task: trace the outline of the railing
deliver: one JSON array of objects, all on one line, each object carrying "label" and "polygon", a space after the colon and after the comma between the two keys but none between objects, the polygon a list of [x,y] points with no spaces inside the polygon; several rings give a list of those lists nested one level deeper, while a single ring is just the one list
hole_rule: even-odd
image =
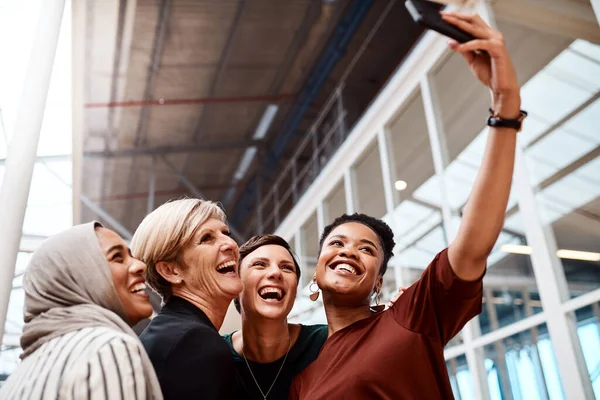
[{"label": "railing", "polygon": [[[344,108],[343,101],[343,84],[340,84],[332,94],[319,114],[316,120],[308,130],[308,134],[304,138],[265,196],[258,203],[256,228],[258,232],[272,231],[281,221],[293,207],[327,162],[329,157],[341,146],[347,135],[347,112]],[[307,160],[306,153],[311,153]]]}]

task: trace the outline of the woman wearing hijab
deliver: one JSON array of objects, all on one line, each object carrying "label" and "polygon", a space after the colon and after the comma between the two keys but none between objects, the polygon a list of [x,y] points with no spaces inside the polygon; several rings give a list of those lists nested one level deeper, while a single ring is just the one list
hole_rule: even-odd
[{"label": "woman wearing hijab", "polygon": [[462,217],[462,223],[454,241],[437,255],[417,282],[407,289],[389,310],[377,313],[370,311],[370,299],[379,295],[383,276],[394,247],[393,233],[383,221],[364,215],[343,215],[325,229],[320,241],[320,253],[314,279],[322,293],[329,327],[329,336],[317,359],[293,380],[290,399],[453,399],[443,353],[444,346],[467,322],[482,310],[482,278],[486,269],[486,260],[502,228],[511,185],[517,135],[524,113],[520,111],[519,84],[501,34],[475,15],[443,12],[443,19],[470,33],[479,39],[463,44],[450,41],[451,49],[462,54],[475,75],[491,89],[493,109],[487,146],[479,173]]},{"label": "woman wearing hijab", "polygon": [[243,290],[236,301],[236,307],[242,316],[242,330],[223,336],[229,345],[240,377],[243,383],[244,399],[287,399],[293,378],[316,359],[323,344],[327,338],[327,325],[312,325],[288,324],[287,317],[293,306],[301,273],[299,266],[288,243],[281,237],[273,235],[260,235],[252,238],[240,247],[239,275],[243,283]]},{"label": "woman wearing hijab", "polygon": [[132,257],[125,242],[117,234],[93,222],[73,227],[48,239],[34,252],[23,279],[25,298],[24,316],[25,322],[21,339],[23,361],[0,389],[0,398],[8,400],[35,399],[162,399],[160,388],[150,361],[131,327],[152,314],[152,308],[145,291],[145,265]]},{"label": "woman wearing hijab", "polygon": [[231,302],[243,288],[237,272],[239,254],[238,246],[232,238],[222,209],[213,202],[196,199],[181,199],[164,204],[145,217],[132,238],[132,252],[148,265],[147,277],[149,285],[162,297],[164,304],[160,312],[145,329],[140,338],[155,368],[165,399],[240,399],[238,381],[234,364],[227,345],[218,332]]}]

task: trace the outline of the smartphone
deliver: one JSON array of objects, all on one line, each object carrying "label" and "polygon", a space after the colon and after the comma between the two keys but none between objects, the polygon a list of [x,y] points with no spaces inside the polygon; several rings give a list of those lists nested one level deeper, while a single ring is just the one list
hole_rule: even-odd
[{"label": "smartphone", "polygon": [[405,5],[413,20],[426,28],[431,29],[440,33],[461,43],[464,43],[475,39],[475,37],[459,28],[443,20],[439,11],[439,5],[425,0],[406,0]]}]

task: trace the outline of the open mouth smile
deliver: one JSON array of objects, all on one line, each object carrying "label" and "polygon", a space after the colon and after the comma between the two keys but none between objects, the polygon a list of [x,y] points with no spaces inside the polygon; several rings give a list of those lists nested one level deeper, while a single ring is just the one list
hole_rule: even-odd
[{"label": "open mouth smile", "polygon": [[258,291],[258,295],[264,300],[268,302],[278,302],[282,301],[286,294],[286,292],[282,288],[270,286],[267,286],[262,288]]},{"label": "open mouth smile", "polygon": [[217,272],[221,274],[227,274],[231,273],[235,274],[236,272],[236,266],[237,264],[235,260],[230,260],[218,265],[216,268]]},{"label": "open mouth smile", "polygon": [[346,275],[362,275],[363,271],[358,267],[358,265],[351,261],[346,261],[338,260],[340,261],[335,261],[327,266],[339,274]]},{"label": "open mouth smile", "polygon": [[135,284],[130,287],[129,292],[133,294],[143,296],[147,296],[146,291],[147,287],[144,281]]}]

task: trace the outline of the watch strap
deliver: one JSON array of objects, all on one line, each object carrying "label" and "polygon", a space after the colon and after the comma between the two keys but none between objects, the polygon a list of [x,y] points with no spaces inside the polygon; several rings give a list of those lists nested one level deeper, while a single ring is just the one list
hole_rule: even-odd
[{"label": "watch strap", "polygon": [[491,127],[509,128],[514,129],[518,132],[520,132],[522,128],[522,123],[526,116],[527,118],[527,111],[520,110],[519,118],[511,119],[507,119],[499,117],[491,108],[489,110],[490,114],[487,120],[487,125]]}]

